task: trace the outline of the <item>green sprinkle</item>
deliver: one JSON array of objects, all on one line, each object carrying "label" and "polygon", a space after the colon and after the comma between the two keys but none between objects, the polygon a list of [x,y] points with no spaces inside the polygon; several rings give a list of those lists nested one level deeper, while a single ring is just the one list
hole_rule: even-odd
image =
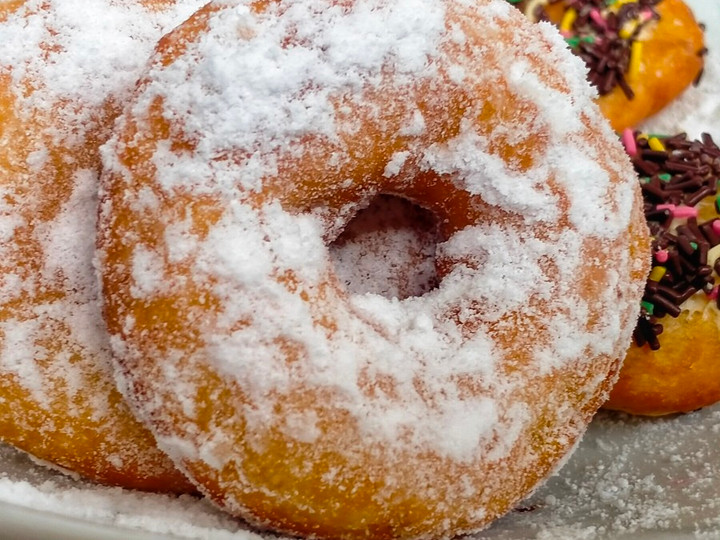
[{"label": "green sprinkle", "polygon": [[571,37],[569,38],[565,38],[565,40],[571,48],[574,48],[578,46],[580,42],[580,38],[576,37]]},{"label": "green sprinkle", "polygon": [[695,242],[691,242],[689,243],[691,247],[695,250],[697,250],[698,246],[699,245]]},{"label": "green sprinkle", "polygon": [[645,184],[650,182],[650,177],[644,176],[646,177],[640,177],[640,182]]},{"label": "green sprinkle", "polygon": [[580,38],[580,40],[583,42],[590,43],[594,43],[596,40],[595,36],[585,36]]},{"label": "green sprinkle", "polygon": [[507,0],[512,4],[520,3],[523,0]]},{"label": "green sprinkle", "polygon": [[654,311],[654,304],[651,303],[646,301],[641,301],[641,305],[646,311],[649,315],[653,315]]},{"label": "green sprinkle", "polygon": [[668,173],[663,173],[658,175],[658,178],[663,181],[666,182],[670,181],[672,177],[672,175]]},{"label": "green sprinkle", "polygon": [[715,207],[717,212],[720,213],[720,195],[718,195],[715,200]]}]

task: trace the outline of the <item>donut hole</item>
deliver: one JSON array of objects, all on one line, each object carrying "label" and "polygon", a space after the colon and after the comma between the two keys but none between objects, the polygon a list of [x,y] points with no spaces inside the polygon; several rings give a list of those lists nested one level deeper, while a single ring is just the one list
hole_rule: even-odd
[{"label": "donut hole", "polygon": [[437,218],[434,213],[401,197],[389,195],[379,195],[365,208],[359,211],[347,225],[341,234],[329,246],[330,255],[338,278],[350,294],[360,294],[373,293],[389,298],[403,299],[414,296],[420,296],[437,287],[439,281],[435,264],[436,247],[440,238]]}]

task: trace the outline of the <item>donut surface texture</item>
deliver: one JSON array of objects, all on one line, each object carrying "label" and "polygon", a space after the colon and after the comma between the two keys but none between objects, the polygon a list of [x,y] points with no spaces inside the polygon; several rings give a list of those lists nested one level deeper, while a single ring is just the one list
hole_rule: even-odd
[{"label": "donut surface texture", "polygon": [[156,446],[151,433],[133,418],[114,382],[108,334],[102,321],[97,280],[93,265],[100,160],[99,145],[108,137],[122,100],[127,98],[156,41],[201,5],[199,1],[168,2],[91,0],[3,2],[0,13],[0,225],[0,440],[64,469],[101,482],[140,489],[184,492],[195,489]]},{"label": "donut surface texture", "polygon": [[588,78],[599,91],[598,104],[616,132],[635,127],[643,120],[660,111],[695,81],[702,72],[705,52],[703,32],[689,7],[681,0],[638,0],[607,2],[602,6],[595,0],[561,0],[549,3],[545,0],[524,0],[518,5],[532,20],[545,19],[553,21],[560,29],[571,49],[586,62],[589,69]]},{"label": "donut surface texture", "polygon": [[650,136],[636,131],[632,136],[630,154],[640,177],[647,219],[652,237],[653,266],[648,278],[633,343],[629,350],[616,384],[605,407],[640,415],[659,415],[692,411],[720,401],[720,302],[718,292],[720,288],[720,200],[718,196],[718,180],[720,176],[720,149],[708,133],[698,140],[689,140],[685,134],[670,136]]},{"label": "donut surface texture", "polygon": [[[111,341],[130,404],[155,433],[158,443],[216,504],[256,525],[295,534],[337,538],[443,537],[477,530],[508,510],[562,461],[607,395],[637,317],[649,250],[638,187],[630,162],[593,102],[582,63],[569,53],[551,25],[533,25],[503,1],[366,0],[346,1],[293,0],[274,2],[211,2],[163,40],[103,155],[98,259]],[[435,215],[440,228],[436,257],[438,285],[423,295],[400,300],[372,294],[349,294],[339,281],[327,249],[351,218],[379,193],[404,197]]]}]

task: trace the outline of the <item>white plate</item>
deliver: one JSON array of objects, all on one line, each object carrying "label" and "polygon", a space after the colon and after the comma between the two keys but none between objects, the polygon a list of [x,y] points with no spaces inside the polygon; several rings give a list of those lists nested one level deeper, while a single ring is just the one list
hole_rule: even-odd
[{"label": "white plate", "polygon": [[155,540],[159,538],[173,538],[162,535],[153,534],[127,528],[111,527],[54,514],[30,509],[20,506],[2,503],[0,507],[0,523],[2,523],[2,530],[0,537],[4,538],[25,539],[84,540],[126,540],[131,537],[135,540]]},{"label": "white plate", "polygon": [[[691,414],[659,419],[644,419],[601,413],[566,466],[522,505],[523,511],[514,511],[474,538],[478,540],[642,539],[720,538],[720,405]],[[61,475],[31,462],[25,455],[0,444],[0,538],[98,540],[168,538],[191,538],[257,540],[262,537],[203,502],[186,496],[177,498],[96,486]],[[684,130],[696,137],[702,131],[711,131],[720,141],[720,4],[717,0],[687,0],[701,21],[708,26],[709,63],[702,83],[648,124],[649,129],[671,133]]]}]

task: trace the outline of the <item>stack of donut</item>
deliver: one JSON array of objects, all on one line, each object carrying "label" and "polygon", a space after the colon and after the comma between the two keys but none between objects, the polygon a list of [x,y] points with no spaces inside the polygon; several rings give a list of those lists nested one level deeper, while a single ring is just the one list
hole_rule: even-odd
[{"label": "stack of donut", "polygon": [[[561,464],[611,390],[637,318],[648,266],[649,242],[638,185],[630,161],[593,100],[583,65],[548,26],[533,25],[503,0],[268,0],[210,2],[165,36],[149,54],[151,40],[193,7],[190,3],[89,1],[90,9],[109,10],[105,27],[69,0],[10,2],[0,24],[9,36],[34,40],[35,49],[19,44],[2,61],[2,248],[5,279],[0,293],[0,438],[40,458],[100,481],[153,490],[198,490],[223,509],[257,526],[295,535],[335,538],[433,538],[477,531],[508,510]],[[328,248],[360,210],[380,195],[397,196],[423,208],[438,225],[433,277],[424,291],[401,299],[346,290]],[[56,60],[124,22],[118,43],[148,48],[76,58],[87,72]],[[100,209],[95,240],[93,209],[104,142],[99,190]],[[101,289],[92,278],[95,256]]]},{"label": "stack of donut", "polygon": [[[620,132],[642,182],[645,212],[653,235],[654,268],[648,282],[633,344],[629,350],[617,383],[605,408],[651,416],[691,411],[720,401],[720,316],[714,299],[718,295],[714,285],[718,270],[713,268],[718,227],[715,198],[719,173],[717,148],[707,134],[702,141],[688,141],[683,134],[673,137],[648,136],[631,128],[663,108],[701,76],[704,56],[703,30],[683,0],[616,0],[599,2],[595,0],[508,0],[533,20],[547,20],[556,24],[572,51],[586,62],[589,80],[599,92],[598,104],[615,129]],[[677,244],[678,237],[709,252],[686,253]],[[665,264],[669,252],[674,268]],[[697,228],[697,219],[704,220],[703,227]]]}]

